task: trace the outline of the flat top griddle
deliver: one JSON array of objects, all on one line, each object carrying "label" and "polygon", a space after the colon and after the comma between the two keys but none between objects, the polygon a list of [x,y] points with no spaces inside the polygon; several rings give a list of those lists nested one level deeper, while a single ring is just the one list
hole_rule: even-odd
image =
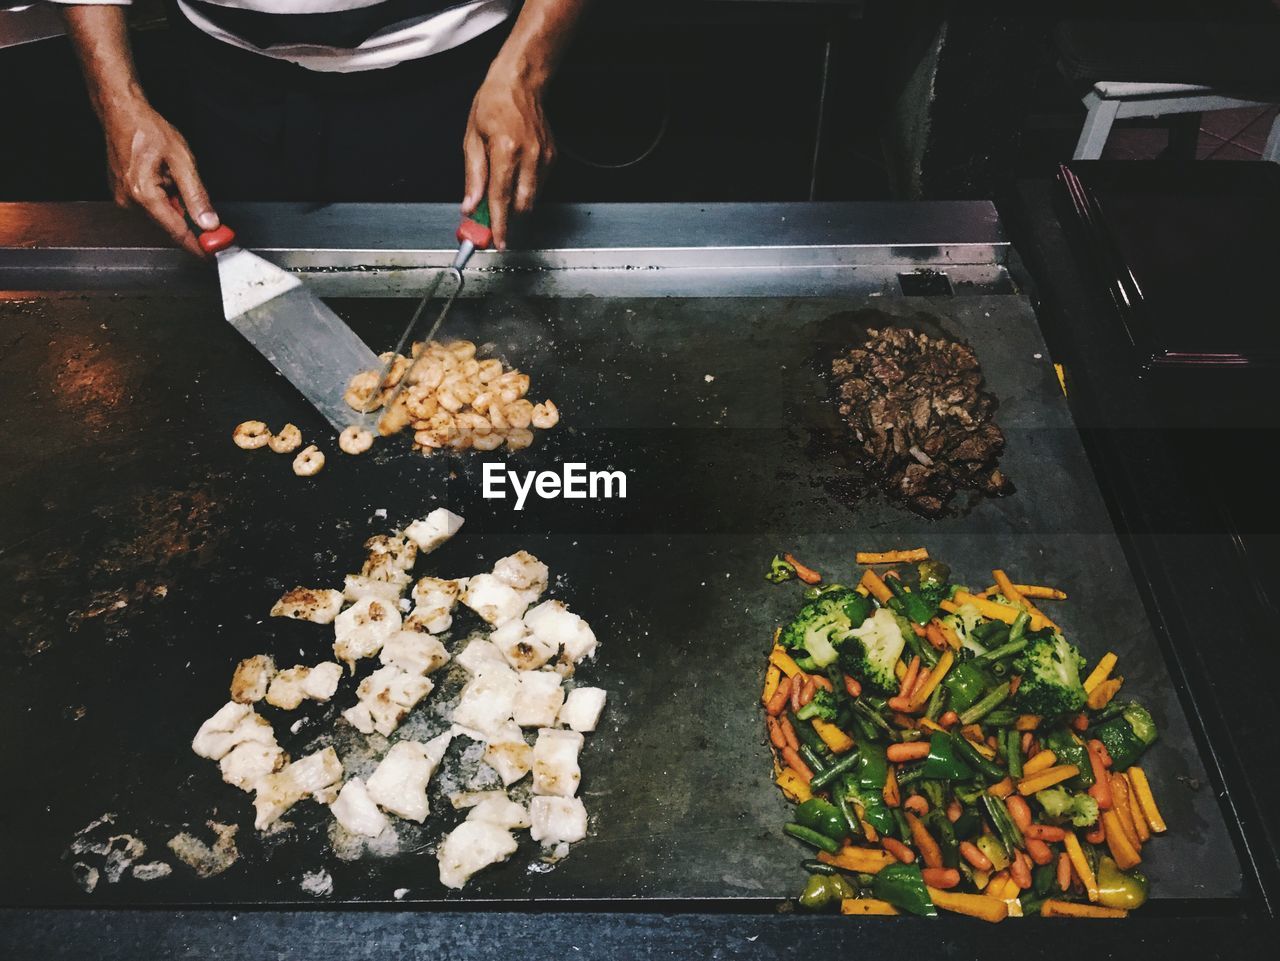
[{"label": "flat top griddle", "polygon": [[[417,567],[417,573],[470,574],[523,547],[551,565],[557,595],[590,620],[603,644],[589,675],[612,692],[605,722],[583,752],[583,782],[592,835],[552,870],[539,870],[532,846],[468,886],[464,900],[778,899],[796,892],[802,851],[779,833],[787,805],[772,785],[757,696],[772,629],[797,603],[795,590],[768,586],[760,576],[775,551],[788,548],[834,577],[851,576],[853,550],[925,545],[967,579],[983,584],[992,566],[1066,588],[1073,598],[1053,614],[1090,659],[1115,649],[1130,695],[1149,705],[1163,733],[1146,762],[1171,826],[1143,861],[1158,898],[1221,899],[1241,893],[1241,869],[1153,631],[1100,498],[1028,302],[1011,295],[918,299],[884,296],[731,298],[533,297],[460,302],[448,332],[484,343],[534,377],[534,393],[560,403],[563,424],[528,451],[502,459],[517,469],[556,469],[566,460],[629,473],[627,500],[533,502],[517,514],[508,502],[480,500],[479,456],[421,458],[394,441],[369,458],[344,459],[328,440],[329,466],[310,484],[292,476],[287,458],[234,448],[229,431],[240,419],[295,420],[310,439],[323,430],[295,393],[197,297],[80,295],[3,303],[0,317],[0,615],[5,772],[22,789],[0,792],[0,858],[22,868],[0,874],[0,903],[28,904],[253,904],[310,901],[299,885],[306,871],[330,871],[335,902],[445,899],[427,850],[444,827],[434,817],[395,854],[343,861],[328,843],[329,812],[309,803],[293,809],[294,830],[262,840],[252,832],[249,800],[188,748],[194,728],[223,701],[234,662],[264,650],[288,665],[327,657],[329,631],[264,617],[273,599],[294,583],[336,583],[360,562],[362,540],[446,504],[468,518],[462,535]],[[855,481],[822,373],[832,351],[887,318],[969,340],[982,362],[1010,443],[1001,465],[1020,490],[1005,500],[976,500],[933,523],[912,516]],[[221,876],[201,881],[179,864],[169,879],[102,884],[88,897],[74,886],[66,853],[75,831],[109,810],[160,857],[171,834],[210,819],[239,824],[240,863]],[[406,301],[359,298],[335,306],[375,348],[391,342]],[[305,725],[296,735],[267,707],[282,743],[296,756],[322,724]],[[327,716],[350,703],[350,692],[329,707],[290,715]],[[422,711],[408,727],[429,734],[434,721]]]}]

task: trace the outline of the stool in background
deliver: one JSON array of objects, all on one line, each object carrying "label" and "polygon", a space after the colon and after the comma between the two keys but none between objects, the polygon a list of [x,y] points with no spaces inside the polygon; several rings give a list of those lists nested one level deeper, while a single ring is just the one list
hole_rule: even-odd
[{"label": "stool in background", "polygon": [[[1098,81],[1083,99],[1088,113],[1072,159],[1099,159],[1114,122],[1118,120],[1139,117],[1159,117],[1169,114],[1200,113],[1228,109],[1271,106],[1268,102],[1231,97],[1220,94],[1211,87],[1193,84]],[[1276,117],[1261,159],[1280,163],[1280,116]]]}]

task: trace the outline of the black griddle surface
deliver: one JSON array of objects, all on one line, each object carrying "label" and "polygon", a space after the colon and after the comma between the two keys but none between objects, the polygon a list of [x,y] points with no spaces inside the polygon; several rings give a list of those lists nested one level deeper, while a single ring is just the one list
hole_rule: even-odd
[{"label": "black griddle surface", "polygon": [[[253,832],[251,801],[188,748],[197,725],[223,703],[236,660],[265,650],[284,665],[329,659],[330,629],[265,617],[274,598],[293,584],[336,585],[362,561],[361,542],[445,504],[468,518],[461,535],[414,570],[456,577],[487,569],[499,556],[524,547],[551,565],[554,595],[587,618],[602,642],[599,658],[583,675],[611,691],[605,721],[583,750],[583,795],[592,835],[552,870],[542,870],[530,841],[509,863],[483,873],[460,896],[469,900],[773,899],[795,894],[801,849],[779,833],[787,806],[772,784],[757,695],[772,629],[798,601],[795,586],[771,587],[760,576],[775,551],[789,549],[835,578],[853,575],[853,550],[926,545],[976,586],[997,564],[1028,580],[1064,586],[1073,599],[1052,613],[1092,661],[1107,649],[1118,652],[1127,694],[1147,702],[1163,731],[1146,764],[1172,829],[1148,848],[1144,864],[1158,898],[1231,898],[1241,891],[1240,867],[1152,629],[1113,533],[1029,306],[1011,295],[920,302],[753,299],[460,301],[448,332],[493,344],[498,355],[533,374],[533,395],[557,400],[563,424],[522,454],[420,458],[396,440],[359,459],[343,457],[319,419],[204,300],[81,296],[0,304],[0,591],[2,754],[10,789],[0,793],[3,904],[306,903],[302,875],[324,868],[334,877],[333,901],[388,902],[404,887],[406,902],[454,898],[438,884],[431,847],[456,818],[436,785],[426,826],[401,824],[401,850],[343,861],[329,844],[330,813],[307,801],[287,815],[294,829],[262,839]],[[855,480],[821,370],[831,351],[887,317],[970,340],[980,356],[1010,444],[1001,465],[1020,490],[1006,500],[973,499],[939,522],[916,518]],[[107,811],[165,861],[167,838],[212,819],[239,825],[240,863],[204,881],[179,863],[167,879],[102,884],[89,896],[73,885],[68,848],[76,831]],[[565,460],[629,472],[626,501],[531,501],[524,511],[480,496],[480,462],[498,459],[517,469],[556,469]],[[309,482],[293,476],[287,457],[233,447],[230,429],[244,418],[295,422],[330,455],[325,471]],[[288,713],[262,708],[294,757],[326,743],[327,721],[355,697],[346,685],[332,704]],[[362,300],[335,304],[373,346],[391,343],[409,302]],[[405,727],[422,736],[444,727],[430,710],[434,694]]]}]

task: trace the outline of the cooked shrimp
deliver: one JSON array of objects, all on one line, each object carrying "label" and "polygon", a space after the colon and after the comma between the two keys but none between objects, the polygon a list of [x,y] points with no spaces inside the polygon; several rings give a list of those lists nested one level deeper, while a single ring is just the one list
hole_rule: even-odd
[{"label": "cooked shrimp", "polygon": [[239,447],[247,450],[260,448],[267,445],[271,439],[271,434],[265,423],[255,420],[250,420],[238,424],[233,432],[233,441]]},{"label": "cooked shrimp", "polygon": [[[395,354],[393,363],[382,385],[385,389],[397,386],[409,366],[409,360],[401,355]],[[379,360],[384,364],[392,360],[393,354],[389,351],[379,355]]]},{"label": "cooked shrimp", "polygon": [[530,380],[529,376],[516,370],[511,370],[500,377],[493,383],[499,391],[499,395],[505,403],[510,403],[525,396],[530,386]]},{"label": "cooked shrimp", "polygon": [[407,399],[403,393],[392,406],[386,409],[378,423],[378,432],[383,436],[390,436],[404,429],[414,419],[407,406]]},{"label": "cooked shrimp", "polygon": [[454,356],[459,363],[472,359],[475,355],[476,351],[476,346],[473,342],[465,340],[461,340],[445,345],[445,349]]},{"label": "cooked shrimp", "polygon": [[460,430],[468,431],[476,435],[481,435],[491,433],[492,425],[486,417],[473,411],[464,411],[455,415],[455,422]]},{"label": "cooked shrimp", "polygon": [[[380,393],[379,388],[377,371],[362,371],[353,377],[344,395],[344,400],[349,406],[358,411],[365,411]],[[380,402],[370,409],[376,409],[380,404]]]},{"label": "cooked shrimp", "polygon": [[494,399],[494,394],[486,390],[477,394],[471,402],[471,406],[474,411],[483,415],[487,413]]},{"label": "cooked shrimp", "polygon": [[503,413],[512,428],[523,429],[529,427],[534,413],[534,407],[532,403],[522,398],[506,404],[503,409]]},{"label": "cooked shrimp", "polygon": [[310,445],[302,450],[293,461],[293,470],[296,475],[306,477],[315,475],[322,469],[325,463],[325,455],[314,445]]},{"label": "cooked shrimp", "polygon": [[492,426],[496,430],[506,430],[512,426],[506,416],[503,406],[499,400],[495,398],[493,403],[488,405],[487,416]]},{"label": "cooked shrimp", "polygon": [[472,444],[474,449],[482,451],[491,451],[496,449],[504,443],[505,439],[505,435],[500,432],[491,432],[483,434],[477,433],[473,435]]},{"label": "cooked shrimp", "polygon": [[416,420],[426,420],[436,413],[438,406],[438,401],[434,389],[422,384],[413,384],[404,391],[405,404],[409,414]]},{"label": "cooked shrimp", "polygon": [[339,436],[338,443],[341,450],[349,455],[358,455],[363,453],[371,447],[373,442],[373,435],[368,429],[353,425],[343,430]]},{"label": "cooked shrimp", "polygon": [[483,384],[487,384],[501,376],[503,373],[503,366],[501,361],[495,358],[491,358],[478,362],[477,379]]},{"label": "cooked shrimp", "polygon": [[286,423],[279,433],[269,437],[268,444],[273,452],[285,454],[295,451],[302,443],[302,437],[300,429],[292,423]]},{"label": "cooked shrimp", "polygon": [[473,444],[474,435],[467,431],[460,431],[448,441],[448,446],[458,450],[463,450],[471,448]]},{"label": "cooked shrimp", "polygon": [[464,403],[452,390],[447,387],[442,386],[436,393],[436,399],[439,406],[450,413],[456,413],[462,409]]},{"label": "cooked shrimp", "polygon": [[439,387],[445,376],[445,367],[440,361],[428,358],[418,363],[409,376],[409,386],[420,386],[432,390]]},{"label": "cooked shrimp", "polygon": [[559,421],[558,409],[553,401],[548,400],[533,406],[532,425],[540,429],[549,429],[555,427]]},{"label": "cooked shrimp", "polygon": [[514,428],[507,432],[506,440],[508,447],[512,450],[519,450],[527,448],[533,443],[533,432],[527,429]]}]

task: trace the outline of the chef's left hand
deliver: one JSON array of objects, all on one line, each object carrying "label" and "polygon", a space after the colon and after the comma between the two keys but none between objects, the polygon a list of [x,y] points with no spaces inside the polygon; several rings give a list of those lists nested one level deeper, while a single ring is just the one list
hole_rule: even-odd
[{"label": "chef's left hand", "polygon": [[542,105],[543,83],[531,81],[517,66],[505,64],[500,57],[494,63],[474,99],[463,144],[466,175],[463,213],[470,215],[487,192],[495,246],[505,250],[511,212],[524,213],[531,209],[541,181],[554,157],[554,146]]}]

